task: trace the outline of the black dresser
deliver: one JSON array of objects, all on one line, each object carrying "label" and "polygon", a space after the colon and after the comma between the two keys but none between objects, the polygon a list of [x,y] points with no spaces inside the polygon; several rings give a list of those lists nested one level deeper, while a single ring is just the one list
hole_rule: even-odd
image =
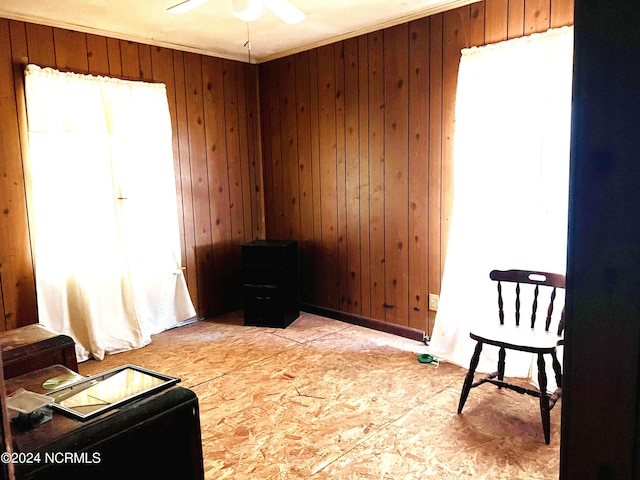
[{"label": "black dresser", "polygon": [[244,325],[285,328],[295,320],[299,315],[298,272],[298,242],[285,240],[257,240],[242,245],[243,281]]},{"label": "black dresser", "polygon": [[[16,479],[26,480],[73,479],[110,480],[167,479],[204,480],[202,445],[198,399],[194,392],[185,388],[175,386],[122,405],[116,409],[85,421],[78,421],[56,411],[51,420],[31,430],[23,431],[12,425],[13,452],[23,460],[15,464]],[[54,365],[7,380],[6,386],[8,394],[22,388],[36,393],[47,394],[42,385],[46,380],[71,373],[69,369],[60,365]]]}]

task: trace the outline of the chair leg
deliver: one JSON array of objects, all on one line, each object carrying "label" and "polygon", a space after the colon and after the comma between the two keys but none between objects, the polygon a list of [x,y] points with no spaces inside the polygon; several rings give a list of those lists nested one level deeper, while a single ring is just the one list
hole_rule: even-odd
[{"label": "chair leg", "polygon": [[554,369],[557,387],[560,388],[562,387],[562,370],[560,362],[558,360],[556,352],[552,352],[553,365],[553,369]]},{"label": "chair leg", "polygon": [[545,441],[546,445],[550,443],[550,415],[549,396],[547,392],[547,386],[546,367],[543,354],[539,353],[538,356],[537,366],[538,364],[538,376],[540,391],[540,404],[541,416]]},{"label": "chair leg", "polygon": [[475,370],[478,364],[483,345],[481,342],[478,342],[475,348],[474,353],[472,357],[469,369],[464,381],[458,408],[458,414],[461,414],[471,388],[473,383]]},{"label": "chair leg", "polygon": [[501,347],[499,351],[498,368],[498,380],[502,381],[504,380],[505,368],[505,362],[506,352],[504,347]]}]

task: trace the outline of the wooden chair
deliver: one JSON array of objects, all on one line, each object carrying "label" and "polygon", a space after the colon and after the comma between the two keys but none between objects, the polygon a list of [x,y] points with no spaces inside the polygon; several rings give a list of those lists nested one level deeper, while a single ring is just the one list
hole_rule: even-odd
[{"label": "wooden chair", "polygon": [[[472,331],[469,336],[477,342],[462,389],[457,413],[461,413],[471,389],[487,382],[513,390],[519,393],[531,395],[539,398],[545,442],[550,444],[550,411],[561,396],[562,389],[562,368],[556,354],[557,346],[563,343],[562,337],[564,328],[564,310],[563,305],[557,329],[551,329],[552,317],[557,289],[565,289],[565,276],[552,273],[518,270],[499,271],[495,270],[490,273],[491,280],[497,281],[499,324],[483,333]],[[504,380],[506,349],[536,354],[537,358],[539,391],[508,383]],[[488,374],[483,378],[474,381],[474,376],[484,344],[495,346],[499,348],[497,371]],[[506,325],[502,287],[506,283],[515,284],[515,325]],[[533,285],[533,298],[530,321],[526,321],[526,325],[520,325],[521,301],[521,284]],[[551,287],[551,293],[544,321],[536,322],[541,285]],[[544,354],[550,354],[558,388],[551,395],[547,390],[547,380]]]}]

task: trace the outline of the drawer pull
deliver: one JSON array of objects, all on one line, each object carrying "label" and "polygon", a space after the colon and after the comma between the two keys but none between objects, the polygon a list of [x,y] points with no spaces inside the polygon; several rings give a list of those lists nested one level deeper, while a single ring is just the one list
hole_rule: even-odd
[{"label": "drawer pull", "polygon": [[268,296],[256,296],[255,298],[258,300],[269,300],[272,298]]}]

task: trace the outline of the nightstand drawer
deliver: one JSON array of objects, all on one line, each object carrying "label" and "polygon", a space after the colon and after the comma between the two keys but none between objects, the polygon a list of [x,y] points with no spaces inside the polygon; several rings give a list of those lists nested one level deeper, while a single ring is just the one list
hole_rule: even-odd
[{"label": "nightstand drawer", "polygon": [[277,285],[281,286],[294,280],[296,277],[282,267],[269,265],[261,265],[249,264],[243,266],[243,271],[242,276],[244,284],[255,285]]},{"label": "nightstand drawer", "polygon": [[244,325],[257,326],[276,327],[283,328],[285,322],[286,300],[283,295],[283,289],[273,286],[261,286],[245,285],[243,289],[244,299]]}]

